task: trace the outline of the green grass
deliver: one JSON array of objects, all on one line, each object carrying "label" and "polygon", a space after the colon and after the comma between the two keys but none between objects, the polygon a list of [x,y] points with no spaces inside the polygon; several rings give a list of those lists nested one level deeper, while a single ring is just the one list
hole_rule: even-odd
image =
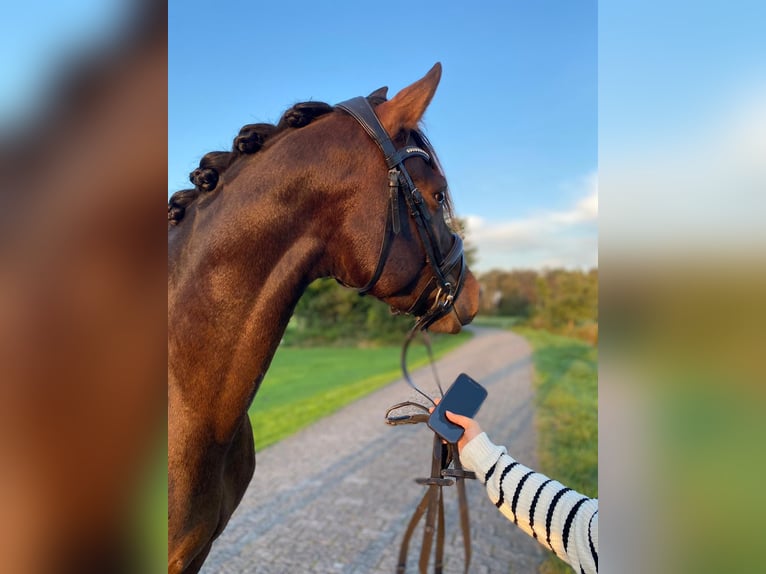
[{"label": "green grass", "polygon": [[[598,410],[597,349],[591,345],[579,340],[527,328],[514,328],[515,332],[525,337],[533,347],[537,409],[536,416],[538,435],[539,470],[569,487],[591,497],[598,497]],[[539,570],[544,573],[571,573],[571,568],[552,554]]]},{"label": "green grass", "polygon": [[[299,348],[283,347],[278,350],[264,381],[249,411],[254,430],[256,448],[261,449],[290,435],[317,420],[401,377],[399,365],[401,346],[385,346],[374,348],[347,348],[327,347]],[[464,332],[458,335],[433,337],[434,356],[439,357],[469,339],[470,333]],[[416,342],[412,343],[408,356],[408,367],[410,371],[428,363],[425,348]]]},{"label": "green grass", "polygon": [[[700,366],[680,363],[675,367],[686,372],[653,372],[655,388],[640,390],[651,409],[651,426],[646,439],[652,447],[653,470],[647,473],[645,492],[652,493],[653,500],[647,502],[662,515],[662,525],[657,528],[673,572],[702,574],[718,572],[764,572],[762,518],[766,512],[766,499],[763,495],[763,477],[766,472],[766,460],[762,455],[766,434],[763,388],[737,386],[733,376],[721,378]],[[721,527],[721,522],[710,517],[725,517],[732,528]]]}]

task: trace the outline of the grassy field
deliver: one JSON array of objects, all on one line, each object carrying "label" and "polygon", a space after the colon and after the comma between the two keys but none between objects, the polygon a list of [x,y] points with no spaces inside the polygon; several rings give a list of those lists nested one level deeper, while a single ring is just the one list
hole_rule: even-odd
[{"label": "grassy field", "polygon": [[[280,440],[319,419],[387,384],[401,376],[399,365],[401,346],[386,346],[374,348],[318,347],[314,348],[280,348],[249,411],[253,425],[256,448],[261,449]],[[433,353],[438,357],[466,341],[471,334],[464,332],[458,335],[433,337]],[[427,355],[424,347],[414,341],[408,354],[408,368],[412,370],[427,363]]]},{"label": "grassy field", "polygon": [[[526,338],[533,347],[533,358],[536,374],[538,449],[540,468],[536,469],[554,478],[569,487],[591,497],[598,497],[598,412],[597,348],[580,340],[551,334],[544,331],[515,327],[514,331]],[[552,555],[541,567],[541,573],[571,573],[571,568],[562,561]]]}]

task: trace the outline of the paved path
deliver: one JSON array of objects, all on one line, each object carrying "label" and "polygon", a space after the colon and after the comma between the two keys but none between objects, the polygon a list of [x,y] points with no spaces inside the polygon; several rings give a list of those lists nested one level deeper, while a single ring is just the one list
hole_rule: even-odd
[{"label": "paved path", "polygon": [[[419,396],[401,379],[257,454],[257,465],[253,481],[223,535],[215,542],[202,573],[315,574],[394,574],[402,532],[424,491],[413,479],[430,474],[431,431],[424,425],[387,426],[383,421],[386,408],[403,400],[418,400]],[[490,391],[477,419],[496,443],[510,445],[515,458],[532,467],[536,466],[531,356],[525,340],[507,331],[476,328],[474,338],[436,363],[440,377],[446,387],[461,371],[472,375]],[[507,521],[489,500],[480,481],[467,481],[473,543],[472,573],[534,573],[547,555],[539,545]],[[445,574],[463,572],[463,550],[458,519],[456,490],[445,488],[446,537]],[[413,372],[413,380],[426,392],[437,394],[429,366]],[[412,539],[407,572],[417,572],[421,526]]]}]

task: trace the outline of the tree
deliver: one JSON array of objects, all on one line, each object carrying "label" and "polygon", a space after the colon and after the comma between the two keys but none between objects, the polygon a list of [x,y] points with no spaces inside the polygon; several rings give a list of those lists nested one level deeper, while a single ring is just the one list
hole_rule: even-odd
[{"label": "tree", "polygon": [[399,341],[412,325],[412,321],[392,315],[385,304],[370,296],[360,296],[356,291],[341,286],[334,279],[320,279],[310,284],[294,311],[292,326],[286,339],[288,344],[346,344],[354,345],[372,342],[379,343]]},{"label": "tree", "polygon": [[493,270],[482,275],[479,279],[482,286],[483,297],[481,304],[481,312],[485,314],[517,317],[532,321],[535,326],[543,328],[560,329],[565,327],[571,330],[575,327],[598,321],[598,270],[594,269],[587,272],[555,269],[544,272],[525,270],[511,271]]},{"label": "tree", "polygon": [[546,272],[538,281],[538,292],[540,299],[535,315],[540,326],[557,329],[565,326],[570,330],[579,325],[598,320],[598,275],[596,269],[586,273],[579,271],[569,271],[559,269]]},{"label": "tree", "polygon": [[463,245],[465,260],[469,268],[475,265],[477,261],[477,256],[478,250],[476,246],[472,244],[467,234],[467,222],[464,218],[454,217],[452,220],[452,226],[461,237],[463,241]]}]

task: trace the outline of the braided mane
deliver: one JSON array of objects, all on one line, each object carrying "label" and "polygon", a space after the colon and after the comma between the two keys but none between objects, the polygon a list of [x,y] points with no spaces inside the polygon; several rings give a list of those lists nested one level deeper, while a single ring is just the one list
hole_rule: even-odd
[{"label": "braided mane", "polygon": [[[286,129],[304,127],[317,118],[332,111],[333,107],[326,103],[310,101],[296,104],[285,111],[277,125],[265,123],[248,124],[242,127],[234,140],[231,151],[212,151],[202,157],[198,167],[190,173],[189,178],[194,187],[176,192],[168,200],[168,226],[177,225],[183,218],[187,207],[200,196],[214,191],[217,187],[221,175],[235,160],[244,155],[257,153],[270,138]],[[382,99],[374,103],[380,103]]]}]

